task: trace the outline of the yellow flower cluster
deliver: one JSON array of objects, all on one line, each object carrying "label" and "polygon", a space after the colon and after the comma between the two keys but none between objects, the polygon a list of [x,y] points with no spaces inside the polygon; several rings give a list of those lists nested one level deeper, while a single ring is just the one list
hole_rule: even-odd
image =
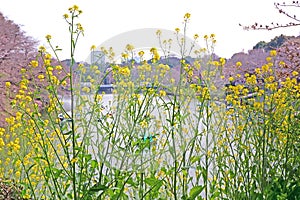
[{"label": "yellow flower cluster", "polygon": [[126,47],[126,51],[130,52],[134,50],[134,46],[130,44],[127,44]]},{"label": "yellow flower cluster", "polygon": [[156,48],[152,47],[150,50],[150,52],[152,55],[153,61],[154,63],[161,58],[160,57],[160,56]]},{"label": "yellow flower cluster", "polygon": [[142,120],[140,123],[140,126],[143,128],[147,128],[148,126],[148,122],[146,120]]},{"label": "yellow flower cluster", "polygon": [[35,67],[37,67],[39,63],[37,62],[39,61],[33,60],[30,62],[30,66]]},{"label": "yellow flower cluster", "polygon": [[246,83],[250,85],[256,85],[257,83],[257,79],[256,74],[255,76],[254,74],[246,78]]},{"label": "yellow flower cluster", "polygon": [[137,68],[140,72],[141,70],[142,75],[144,72],[151,72],[152,70],[152,65],[151,65],[148,63],[144,63],[141,65],[137,66]]},{"label": "yellow flower cluster", "polygon": [[144,51],[139,51],[138,54],[140,57],[143,57],[144,53]]},{"label": "yellow flower cluster", "polygon": [[10,88],[11,87],[11,83],[10,82],[6,82],[5,84],[6,88]]},{"label": "yellow flower cluster", "polygon": [[130,69],[127,67],[119,67],[119,73],[125,76],[130,76]]},{"label": "yellow flower cluster", "polygon": [[236,67],[239,68],[243,65],[242,64],[241,62],[236,62]]}]

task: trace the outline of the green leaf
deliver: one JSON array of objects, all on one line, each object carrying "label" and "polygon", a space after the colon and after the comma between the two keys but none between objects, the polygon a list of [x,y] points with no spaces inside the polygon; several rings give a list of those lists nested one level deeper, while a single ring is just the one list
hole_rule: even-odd
[{"label": "green leaf", "polygon": [[199,156],[192,156],[190,160],[192,161],[190,161],[192,165],[193,164],[196,162],[197,162],[201,160],[201,157]]},{"label": "green leaf", "polygon": [[199,195],[201,195],[199,194],[203,191],[204,187],[205,186],[197,186],[193,187],[190,191],[190,195],[189,200],[193,200]]},{"label": "green leaf", "polygon": [[91,154],[85,154],[84,156],[87,162],[91,160],[92,158]]},{"label": "green leaf", "polygon": [[96,160],[92,160],[91,163],[91,168],[95,169],[98,165],[98,162]]},{"label": "green leaf", "polygon": [[158,180],[155,178],[149,177],[151,178],[146,178],[145,181],[145,183],[152,187],[153,186],[157,183]]},{"label": "green leaf", "polygon": [[134,178],[130,177],[127,182],[127,184],[128,184],[134,187],[137,187],[139,185],[132,179]]},{"label": "green leaf", "polygon": [[63,170],[55,168],[52,168],[52,171],[55,179],[59,178],[63,171]]},{"label": "green leaf", "polygon": [[108,187],[104,185],[97,183],[91,187],[89,191],[90,193],[94,193],[100,191],[104,191],[108,189]]},{"label": "green leaf", "polygon": [[145,183],[149,185],[151,188],[150,190],[152,190],[152,192],[156,193],[160,188],[163,184],[163,181],[161,180],[159,180],[153,177],[150,177],[145,179]]}]

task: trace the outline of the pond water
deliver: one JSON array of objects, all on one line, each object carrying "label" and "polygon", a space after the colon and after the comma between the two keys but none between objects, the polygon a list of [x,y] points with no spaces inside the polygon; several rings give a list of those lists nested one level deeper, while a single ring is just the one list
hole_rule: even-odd
[{"label": "pond water", "polygon": [[[90,138],[90,142],[89,151],[95,159],[106,163],[106,168],[115,168],[126,171],[137,170],[141,171],[152,168],[165,166],[167,168],[171,168],[174,163],[174,159],[182,159],[183,152],[188,155],[186,163],[190,163],[191,155],[205,154],[211,144],[212,138],[208,133],[206,136],[204,132],[205,112],[199,110],[201,106],[197,100],[188,98],[183,101],[181,107],[183,118],[183,122],[180,128],[176,127],[176,134],[173,139],[171,136],[172,129],[169,122],[170,114],[166,108],[166,105],[170,110],[173,104],[169,104],[173,97],[167,97],[163,99],[156,99],[151,103],[150,113],[152,125],[144,129],[140,127],[139,123],[136,124],[137,128],[132,127],[132,122],[127,123],[123,119],[129,116],[121,117],[126,112],[126,102],[121,100],[117,101],[117,97],[112,94],[105,94],[102,99],[102,103],[104,115],[112,111],[113,118],[109,123],[118,123],[118,127],[114,128],[114,139],[109,139],[107,130],[94,121],[87,131],[85,128],[79,128],[84,134],[86,138]],[[62,98],[66,111],[70,113],[71,105],[70,98]],[[188,169],[189,175],[195,179],[195,171],[196,165],[192,166],[180,166]],[[149,141],[149,147],[145,148],[140,152],[138,140],[142,143]],[[196,151],[190,146],[194,141],[199,149]],[[88,120],[90,115],[86,114],[82,120]],[[119,110],[116,110],[111,107],[117,107],[117,104],[121,104]],[[137,143],[137,147],[127,147],[133,143]],[[90,107],[85,107],[85,113],[89,113]],[[195,180],[189,183],[190,188],[194,184]],[[86,96],[92,102],[93,96]],[[116,120],[117,116],[121,116],[119,121]],[[156,121],[160,121],[160,125],[156,124]],[[201,162],[205,162],[204,155]],[[128,141],[132,139],[132,143]],[[133,130],[132,133],[128,130]]]}]

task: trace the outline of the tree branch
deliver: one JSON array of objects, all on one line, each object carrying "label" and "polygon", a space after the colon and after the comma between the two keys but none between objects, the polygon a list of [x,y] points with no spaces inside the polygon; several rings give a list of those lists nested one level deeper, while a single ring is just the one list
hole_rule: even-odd
[{"label": "tree branch", "polygon": [[244,30],[271,30],[281,28],[286,28],[290,27],[299,26],[300,24],[300,19],[296,17],[296,15],[290,13],[282,9],[282,7],[293,7],[300,8],[300,2],[296,1],[294,1],[290,4],[285,4],[285,2],[281,3],[274,3],[275,8],[279,11],[279,13],[284,15],[292,20],[296,21],[294,22],[290,22],[286,24],[281,24],[272,22],[270,25],[264,25],[256,23],[252,24],[254,25],[247,26],[239,24],[239,26],[242,26]]}]

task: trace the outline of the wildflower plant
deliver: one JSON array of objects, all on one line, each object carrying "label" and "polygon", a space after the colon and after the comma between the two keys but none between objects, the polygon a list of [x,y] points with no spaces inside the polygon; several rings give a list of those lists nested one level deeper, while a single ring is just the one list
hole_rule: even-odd
[{"label": "wildflower plant", "polygon": [[[276,52],[271,52],[266,64],[251,74],[245,74],[245,84],[229,85],[223,89],[219,83],[223,76],[223,68],[226,61],[222,58],[217,60],[212,56],[216,42],[214,34],[203,36],[207,47],[200,49],[186,49],[187,26],[190,21],[190,13],[184,15],[183,38],[179,36],[180,28],[174,29],[180,49],[179,75],[175,81],[170,64],[160,62],[161,52],[167,57],[173,41],[161,39],[162,32],[158,30],[156,34],[162,46],[150,48],[151,62],[147,62],[144,50],[138,50],[139,62],[133,59],[136,49],[132,44],[128,44],[121,55],[123,64],[117,64],[113,48],[107,49],[101,46],[102,56],[107,56],[111,62],[108,67],[94,62],[89,67],[82,64],[76,65],[74,58],[77,42],[85,29],[77,21],[82,12],[75,4],[64,17],[70,30],[71,64],[67,69],[60,64],[56,65],[51,60],[52,55],[41,46],[38,58],[30,62],[28,70],[22,71],[23,76],[12,104],[16,111],[15,115],[6,119],[8,126],[0,129],[0,179],[11,180],[21,186],[21,196],[26,199],[197,199],[292,199],[299,196],[299,141],[299,84],[296,79],[297,73],[283,81],[277,79],[274,63]],[[101,93],[100,87],[108,77],[113,82],[111,94]],[[31,79],[31,68],[42,67],[46,72]],[[47,39],[55,57],[59,61],[57,53],[60,49],[52,47],[51,36],[47,35]],[[196,57],[192,64],[187,59],[191,51],[195,51]],[[43,106],[39,106],[35,100],[42,96],[47,96],[47,100],[43,100]],[[70,99],[70,109],[66,108],[64,98]],[[7,81],[7,95],[13,95]],[[199,38],[199,34],[194,35],[194,44]],[[36,90],[28,89],[29,84],[35,86]],[[46,87],[42,88],[40,83],[46,83]],[[92,45],[91,52],[95,51],[96,47]],[[61,93],[62,88],[69,90]],[[235,64],[240,67],[242,63]]]}]

